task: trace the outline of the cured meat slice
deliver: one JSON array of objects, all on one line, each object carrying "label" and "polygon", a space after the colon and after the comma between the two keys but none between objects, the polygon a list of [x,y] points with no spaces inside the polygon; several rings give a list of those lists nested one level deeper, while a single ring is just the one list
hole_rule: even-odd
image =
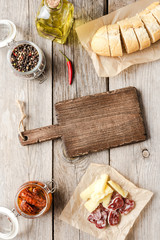
[{"label": "cured meat slice", "polygon": [[101,229],[105,227],[106,227],[107,223],[108,213],[109,213],[107,209],[104,208],[102,204],[99,204],[98,208],[91,213],[88,217],[88,221],[90,221],[90,222],[95,224],[97,228]]},{"label": "cured meat slice", "polygon": [[88,221],[92,223],[95,223],[95,220],[93,214],[92,214],[88,216]]},{"label": "cured meat slice", "polygon": [[108,222],[104,219],[100,219],[102,220],[98,220],[95,224],[97,228],[102,229],[105,227],[106,227],[107,223]]},{"label": "cured meat slice", "polygon": [[108,206],[108,209],[114,210],[114,211],[122,207],[123,207],[124,203],[124,202],[121,196],[118,196],[114,198]]},{"label": "cured meat slice", "polygon": [[121,195],[115,191],[114,191],[112,195],[112,199],[111,197],[112,200],[117,197],[121,197]]},{"label": "cured meat slice", "polygon": [[100,220],[102,216],[101,213],[101,209],[98,209],[92,212],[93,216],[96,221]]},{"label": "cured meat slice", "polygon": [[134,209],[135,205],[135,204],[134,200],[131,200],[127,198],[125,200],[124,198],[124,203],[123,207],[122,207],[119,209],[120,213],[126,215]]},{"label": "cured meat slice", "polygon": [[114,226],[118,224],[119,224],[120,220],[120,213],[117,211],[110,211],[108,217],[108,223],[110,226]]}]

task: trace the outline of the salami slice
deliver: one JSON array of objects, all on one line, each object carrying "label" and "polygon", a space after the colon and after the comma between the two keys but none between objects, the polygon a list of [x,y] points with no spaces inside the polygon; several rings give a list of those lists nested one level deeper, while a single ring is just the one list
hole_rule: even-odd
[{"label": "salami slice", "polygon": [[102,229],[106,227],[107,223],[108,222],[104,219],[100,219],[102,220],[98,220],[95,224],[97,228]]},{"label": "salami slice", "polygon": [[124,203],[124,202],[121,196],[118,196],[114,198],[108,206],[108,209],[116,211],[114,210],[116,210],[122,207],[123,207]]},{"label": "salami slice", "polygon": [[104,208],[102,204],[100,204],[97,209],[92,212],[88,217],[88,221],[90,221],[90,222],[95,224],[97,228],[101,229],[105,227],[106,227],[107,223],[108,214],[108,210]]},{"label": "salami slice", "polygon": [[111,201],[112,200],[117,197],[121,197],[122,196],[118,193],[114,191],[112,195]]},{"label": "salami slice", "polygon": [[97,221],[101,219],[102,215],[101,216],[101,211],[102,210],[98,209],[92,212],[92,213],[94,217],[95,220]]},{"label": "salami slice", "polygon": [[120,213],[126,215],[133,210],[135,206],[135,202],[134,201],[127,198],[125,199],[124,200],[124,205],[119,209]]},{"label": "salami slice", "polygon": [[118,224],[119,224],[120,220],[120,213],[117,211],[110,211],[108,217],[108,223],[110,226],[114,226]]},{"label": "salami slice", "polygon": [[93,214],[92,214],[88,216],[88,221],[92,223],[95,223],[95,220]]}]

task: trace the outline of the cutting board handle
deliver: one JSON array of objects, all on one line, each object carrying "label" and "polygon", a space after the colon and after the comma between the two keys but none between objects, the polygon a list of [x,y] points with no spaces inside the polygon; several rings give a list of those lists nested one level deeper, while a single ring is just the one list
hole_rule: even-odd
[{"label": "cutting board handle", "polygon": [[58,124],[56,125],[52,125],[45,127],[35,129],[31,130],[29,130],[22,132],[22,137],[23,135],[24,139],[19,135],[20,144],[24,146],[33,144],[47,141],[56,139],[61,137],[62,136],[61,132],[61,128]]}]

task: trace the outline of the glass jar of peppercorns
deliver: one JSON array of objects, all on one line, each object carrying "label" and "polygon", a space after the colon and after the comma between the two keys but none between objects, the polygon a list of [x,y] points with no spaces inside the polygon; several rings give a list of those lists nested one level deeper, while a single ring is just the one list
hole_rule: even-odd
[{"label": "glass jar of peppercorns", "polygon": [[[56,189],[56,184],[54,180],[51,181],[46,183],[47,184],[37,181],[31,181],[24,184],[19,188],[15,197],[15,207],[12,211],[7,208],[3,207],[0,207],[0,239],[13,239],[18,233],[18,226],[19,226],[17,218],[19,216],[23,216],[23,217],[32,219],[37,218],[43,215],[50,209],[52,201],[52,193],[54,193]],[[54,185],[52,189],[50,189],[50,184],[51,184],[54,183]]]},{"label": "glass jar of peppercorns", "polygon": [[43,82],[46,78],[45,77],[44,71],[46,66],[46,60],[45,56],[43,52],[35,43],[28,41],[23,40],[21,41],[15,41],[14,39],[16,35],[16,27],[13,22],[12,22],[8,20],[0,20],[0,47],[10,46],[7,54],[7,58],[9,65],[16,76],[31,80],[33,79],[37,79],[41,81],[39,82]]}]

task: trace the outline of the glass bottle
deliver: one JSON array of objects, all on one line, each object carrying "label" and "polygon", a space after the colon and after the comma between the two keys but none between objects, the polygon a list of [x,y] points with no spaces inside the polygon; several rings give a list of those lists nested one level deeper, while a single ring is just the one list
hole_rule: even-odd
[{"label": "glass bottle", "polygon": [[36,18],[36,24],[37,30],[40,36],[44,37],[62,44],[64,44],[66,41],[72,26],[73,22],[73,18],[74,8],[73,4],[72,4],[66,0],[42,0],[42,2]]}]

